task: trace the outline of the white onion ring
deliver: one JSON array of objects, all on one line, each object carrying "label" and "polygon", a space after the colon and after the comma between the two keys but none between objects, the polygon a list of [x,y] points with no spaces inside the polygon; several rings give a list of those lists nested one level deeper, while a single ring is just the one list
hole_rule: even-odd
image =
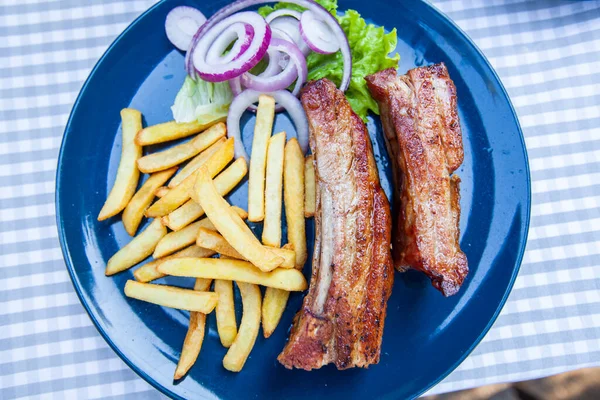
[{"label": "white onion ring", "polygon": [[[238,57],[248,49],[254,37],[254,30],[251,25],[239,22],[227,27],[218,37],[210,47],[206,55],[206,62],[211,65],[220,64],[225,64],[229,63]],[[230,51],[225,54],[224,53],[234,40],[236,41]]]},{"label": "white onion ring", "polygon": [[167,15],[165,22],[165,31],[168,39],[177,49],[184,51],[188,49],[194,35],[200,27],[207,19],[198,9],[186,6],[179,6],[172,9]]},{"label": "white onion ring", "polygon": [[287,9],[280,9],[275,11],[274,11],[265,17],[266,22],[270,24],[274,19],[284,16],[290,16],[296,19],[296,20],[300,20],[301,16],[301,12],[295,10]]},{"label": "white onion ring", "polygon": [[277,52],[282,52],[289,55],[290,60],[284,70],[274,76],[257,76],[247,72],[241,76],[241,82],[246,88],[267,92],[271,92],[285,89],[295,81],[296,83],[292,93],[297,96],[302,86],[306,80],[308,72],[305,58],[299,49],[294,44],[284,40],[276,38],[272,38],[268,53]]},{"label": "white onion ring", "polygon": [[303,40],[311,50],[321,54],[331,54],[336,52],[340,49],[340,45],[337,41],[329,25],[316,17],[312,11],[308,10],[303,12],[299,24],[299,31]]},{"label": "white onion ring", "polygon": [[[241,137],[240,124],[241,117],[247,108],[257,102],[259,97],[263,93],[250,89],[246,89],[234,98],[230,106],[227,119],[228,137],[234,137],[234,152],[236,158],[242,157],[249,161],[248,153],[246,153],[243,142]],[[269,93],[266,93],[274,98],[276,102],[285,108],[288,112],[295,126],[298,140],[302,150],[306,154],[308,147],[308,122],[303,108],[300,102],[293,94],[286,90],[282,90]]]},{"label": "white onion ring", "polygon": [[[282,56],[280,52],[271,50],[270,47],[267,51],[266,58],[268,58],[268,62],[267,66],[263,72],[259,76],[267,77],[271,77],[277,75],[281,71],[283,67],[281,65],[282,60]],[[271,42],[272,44],[273,37]]]},{"label": "white onion ring", "polygon": [[285,33],[290,39],[291,37],[291,42],[295,44],[302,52],[305,56],[309,54],[311,50],[307,44],[303,39],[300,32],[300,24],[299,20],[290,16],[281,16],[273,20],[269,24],[272,30],[276,30]]},{"label": "white onion ring", "polygon": [[[218,21],[204,30],[208,22],[203,25],[198,32],[206,32],[199,36],[191,55],[194,67],[201,79],[211,82],[222,82],[238,76],[250,70],[262,59],[266,52],[271,39],[271,29],[264,19],[258,14],[254,12],[241,12]],[[216,63],[214,55],[219,52],[210,50],[216,44],[220,46],[223,42],[218,39],[230,26],[237,23],[244,23],[246,28],[251,27],[254,35],[238,39],[243,42],[239,47],[242,52],[233,56],[229,54],[221,58]],[[225,59],[230,62],[222,63]],[[212,57],[208,57],[209,52]]]}]

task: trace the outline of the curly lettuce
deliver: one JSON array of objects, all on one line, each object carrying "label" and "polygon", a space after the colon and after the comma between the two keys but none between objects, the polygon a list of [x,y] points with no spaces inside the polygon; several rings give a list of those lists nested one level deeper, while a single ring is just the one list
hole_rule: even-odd
[{"label": "curly lettuce", "polygon": [[186,76],[185,80],[175,99],[174,104],[171,108],[175,121],[179,123],[191,122],[196,120],[201,123],[208,122],[227,115],[228,110],[233,97],[228,82],[215,83],[211,83],[198,78],[195,80],[188,76]]},{"label": "curly lettuce", "polygon": [[[352,55],[352,74],[349,87],[345,94],[354,111],[365,121],[369,110],[379,116],[379,107],[368,91],[364,77],[390,67],[397,68],[399,60],[399,54],[389,55],[395,50],[397,42],[397,34],[395,28],[387,34],[383,28],[366,22],[356,10],[348,10],[343,14],[337,14],[337,0],[316,0],[337,18],[348,39]],[[339,85],[343,74],[343,58],[340,52],[326,55],[312,52],[307,56],[308,80],[327,78]],[[274,7],[268,6],[261,7],[258,12],[264,16],[278,9],[287,8],[303,11],[301,7],[287,3],[276,3]]]}]

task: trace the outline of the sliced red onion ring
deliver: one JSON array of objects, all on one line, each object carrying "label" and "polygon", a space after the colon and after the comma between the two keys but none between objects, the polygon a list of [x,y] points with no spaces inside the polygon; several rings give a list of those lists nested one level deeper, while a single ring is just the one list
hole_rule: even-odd
[{"label": "sliced red onion ring", "polygon": [[301,16],[301,12],[295,10],[287,9],[281,9],[274,11],[267,16],[265,18],[266,22],[270,24],[274,19],[284,16],[289,16],[293,17],[297,20],[300,20]]},{"label": "sliced red onion ring", "polygon": [[295,43],[294,39],[287,33],[286,32],[281,30],[278,28],[271,27],[272,31],[272,37],[275,37],[281,39],[286,40],[292,43]]},{"label": "sliced red onion ring", "polygon": [[238,96],[243,90],[240,77],[236,77],[228,81],[229,85],[234,97]]},{"label": "sliced red onion ring", "polygon": [[314,13],[309,10],[302,13],[299,26],[300,34],[310,49],[318,53],[325,54],[331,54],[336,52],[340,49],[340,45],[338,42],[329,25],[316,17]]},{"label": "sliced red onion ring", "polygon": [[188,49],[194,35],[198,30],[202,24],[206,21],[206,17],[198,10],[192,7],[184,6],[179,6],[172,9],[167,15],[165,22],[165,29],[167,37],[172,44],[180,50],[184,51]]},{"label": "sliced red onion ring", "polygon": [[300,32],[300,26],[299,20],[290,16],[281,16],[269,22],[270,27],[286,34],[290,39],[291,37],[291,42],[297,45],[303,53],[306,56],[311,50],[307,44],[303,39]]},{"label": "sliced red onion ring", "polygon": [[[340,47],[344,62],[344,70],[340,86],[340,90],[344,91],[347,90],[350,80],[352,71],[352,60],[351,53],[348,41],[343,30],[336,19],[323,7],[311,0],[289,0],[286,2],[306,8],[312,11],[317,18],[325,22],[331,29]],[[227,17],[241,10],[249,7],[273,2],[274,1],[256,0],[238,0],[222,8],[210,18],[201,26],[192,39],[191,52],[194,53],[201,38],[214,26]]]},{"label": "sliced red onion ring", "polygon": [[[265,55],[271,39],[271,29],[264,19],[258,14],[254,12],[241,12],[223,19],[210,26],[205,24],[199,29],[201,33],[191,55],[194,67],[201,78],[210,82],[222,82],[237,77],[253,68]],[[237,40],[242,42],[239,47],[242,52],[237,55],[232,51],[225,56],[219,58],[217,63],[214,57],[218,52],[210,51],[214,44],[223,45],[219,38],[226,31],[228,27],[239,22],[252,29],[253,34]],[[209,58],[209,52],[213,57]]]},{"label": "sliced red onion ring", "polygon": [[257,76],[247,72],[241,76],[241,82],[246,88],[267,92],[271,92],[285,89],[295,81],[296,83],[292,92],[295,96],[298,94],[307,77],[307,67],[305,58],[296,45],[287,41],[276,38],[272,38],[268,53],[277,52],[281,52],[289,55],[290,61],[282,72],[274,76],[266,77],[261,75]]},{"label": "sliced red onion ring", "polygon": [[[228,137],[234,137],[234,151],[236,158],[242,157],[249,161],[248,153],[246,153],[241,136],[240,125],[241,116],[247,108],[257,102],[259,95],[264,93],[250,89],[246,89],[234,98],[230,106],[227,119]],[[287,90],[274,91],[276,92],[266,93],[273,97],[277,103],[283,106],[288,112],[295,126],[299,143],[304,153],[308,151],[308,124],[304,110],[299,100]]]},{"label": "sliced red onion ring", "polygon": [[[229,63],[238,57],[248,49],[254,38],[254,29],[251,25],[239,22],[229,26],[222,32],[211,46],[206,55],[206,60],[210,65],[223,64]],[[233,41],[234,43],[232,48],[225,54],[224,54]]]},{"label": "sliced red onion ring", "polygon": [[[280,73],[283,68],[287,65],[287,61],[282,67],[282,52],[272,50],[270,46],[265,57],[267,59],[268,63],[265,69],[259,76],[266,77],[271,77],[276,75]],[[271,44],[273,41],[273,36],[272,38]]]}]

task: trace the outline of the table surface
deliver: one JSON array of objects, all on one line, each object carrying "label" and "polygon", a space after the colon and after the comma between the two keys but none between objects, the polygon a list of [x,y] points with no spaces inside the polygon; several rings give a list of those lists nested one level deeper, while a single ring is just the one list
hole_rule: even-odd
[{"label": "table surface", "polygon": [[[489,384],[535,378],[600,363],[600,1],[442,0],[433,2],[435,6],[452,18],[481,48],[499,74],[510,95],[522,125],[530,159],[532,179],[532,216],[526,253],[516,284],[497,322],[472,354],[449,376],[430,391],[429,395]],[[54,195],[56,162],[64,127],[74,101],[89,71],[117,35],[136,17],[154,3],[150,0],[97,0],[84,7],[78,0],[2,0],[0,7],[0,221],[0,398],[163,398],[157,391],[131,371],[111,350],[93,326],[74,292],[60,250],[55,219]]]}]

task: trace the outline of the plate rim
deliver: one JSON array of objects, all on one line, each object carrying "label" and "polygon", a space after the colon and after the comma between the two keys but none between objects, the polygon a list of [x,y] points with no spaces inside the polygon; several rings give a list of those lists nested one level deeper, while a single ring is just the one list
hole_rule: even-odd
[{"label": "plate rim", "polygon": [[[157,382],[142,369],[132,362],[116,345],[94,316],[90,307],[83,295],[83,290],[76,275],[72,258],[67,246],[66,234],[60,207],[60,194],[62,163],[66,141],[76,109],[90,82],[97,72],[100,65],[120,40],[144,18],[155,9],[160,6],[168,0],[161,0],[144,11],[129,24],[113,41],[94,65],[79,92],[70,112],[64,131],[57,160],[57,166],[55,178],[55,211],[58,234],[61,250],[71,282],[81,303],[96,329],[110,347],[129,368],[153,387],[163,394],[172,398],[185,399]],[[515,121],[525,162],[526,194],[526,205],[521,244],[518,250],[514,268],[505,291],[487,325],[464,353],[440,375],[414,394],[414,398],[418,398],[435,386],[448,376],[472,353],[494,324],[505,305],[520,271],[527,243],[531,216],[531,177],[528,153],[521,125],[516,111],[501,79],[485,55],[464,30],[457,25],[451,18],[427,0],[416,0],[421,2],[433,13],[438,15],[464,38],[487,67],[499,85],[502,94]]]}]

